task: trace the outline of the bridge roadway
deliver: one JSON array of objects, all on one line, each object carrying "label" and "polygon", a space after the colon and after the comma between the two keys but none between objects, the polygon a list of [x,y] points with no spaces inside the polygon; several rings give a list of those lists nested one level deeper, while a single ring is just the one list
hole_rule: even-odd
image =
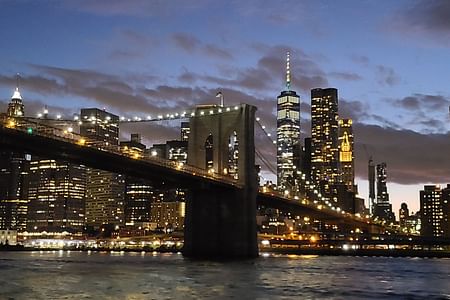
[{"label": "bridge roadway", "polygon": [[[150,180],[154,183],[162,186],[184,188],[203,187],[232,190],[241,188],[237,182],[229,177],[209,173],[205,170],[154,157],[148,157],[136,156],[136,153],[127,153],[120,151],[118,146],[105,146],[92,143],[86,138],[74,133],[66,132],[60,129],[28,121],[10,121],[2,120],[0,128],[0,145],[2,149],[6,149],[33,154],[45,158],[60,159],[90,167]],[[331,224],[345,225],[349,227],[356,227],[373,232],[383,232],[383,227],[367,220],[347,213],[344,214],[316,204],[309,203],[305,204],[301,201],[283,197],[274,192],[265,193],[260,191],[257,196],[257,204],[265,207],[278,209],[300,215],[316,218]],[[33,131],[28,131],[30,127]]]}]

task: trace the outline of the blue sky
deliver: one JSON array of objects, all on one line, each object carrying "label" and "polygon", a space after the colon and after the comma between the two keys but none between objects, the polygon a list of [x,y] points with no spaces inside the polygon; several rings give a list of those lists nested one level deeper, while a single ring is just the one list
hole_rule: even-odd
[{"label": "blue sky", "polygon": [[[340,90],[339,116],[353,118],[355,122],[357,176],[361,194],[367,198],[366,170],[368,154],[377,162],[387,161],[388,166],[389,190],[396,213],[401,202],[406,201],[414,212],[418,207],[418,190],[426,183],[450,183],[450,123],[448,112],[450,101],[450,68],[450,2],[443,0],[415,1],[219,1],[207,0],[191,1],[83,1],[0,1],[0,105],[5,108],[15,86],[14,74],[21,73],[21,89],[28,114],[34,115],[46,104],[56,113],[70,115],[87,106],[101,107],[121,115],[164,113],[214,101],[215,92],[222,89],[227,103],[247,102],[259,106],[258,115],[272,128],[275,124],[276,97],[283,88],[285,52],[290,49],[293,72],[293,88],[301,95],[303,137],[309,135],[310,89],[316,87],[335,87]],[[142,131],[149,142],[161,142],[164,136],[173,139],[178,137],[178,130],[171,123],[128,129],[126,131]],[[269,156],[273,156],[274,150],[258,134],[258,146]]]}]

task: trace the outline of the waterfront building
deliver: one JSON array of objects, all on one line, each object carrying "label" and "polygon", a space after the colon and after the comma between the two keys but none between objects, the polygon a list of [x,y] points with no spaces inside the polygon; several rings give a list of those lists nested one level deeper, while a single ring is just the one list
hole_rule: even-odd
[{"label": "waterfront building", "polygon": [[85,167],[51,159],[47,159],[33,158],[30,163],[29,171],[25,178],[27,186],[28,209],[27,218],[27,230],[33,232],[61,232],[78,233],[82,231],[85,223],[85,211],[84,207],[86,186]]},{"label": "waterfront building", "polygon": [[406,225],[406,221],[409,217],[409,211],[408,207],[406,203],[401,203],[401,206],[399,210],[399,224],[401,227],[405,227]]},{"label": "waterfront building", "polygon": [[331,198],[331,185],[340,182],[339,165],[338,122],[338,90],[334,88],[317,88],[311,90],[311,176],[313,181],[321,187],[321,191],[326,197]]},{"label": "waterfront building", "polygon": [[352,123],[352,119],[339,119],[339,158],[341,178],[342,182],[346,185],[349,191],[356,192],[356,187],[354,181],[355,174],[354,165],[354,141]]},{"label": "waterfront building", "polygon": [[158,228],[165,230],[166,232],[176,230],[183,230],[184,226],[185,210],[185,202],[178,201],[168,202],[157,201],[151,204],[151,222],[156,223]]},{"label": "waterfront building", "polygon": [[295,167],[298,163],[300,156],[300,98],[295,91],[291,90],[290,56],[289,52],[287,53],[286,72],[286,88],[277,98],[277,184],[280,190],[292,189],[293,183],[293,178],[295,174]]},{"label": "waterfront building", "polygon": [[[88,168],[87,173],[86,214],[86,221],[88,225],[98,228],[105,224],[120,226],[124,224],[124,209],[125,179],[123,175],[102,170]],[[81,121],[80,130],[80,134],[87,138],[87,143],[98,145],[119,147],[119,117],[106,111],[94,108],[81,109],[80,119]]]},{"label": "waterfront building", "polygon": [[387,164],[384,162],[380,164],[377,164],[376,169],[377,185],[376,183],[377,191],[377,200],[374,209],[374,216],[387,222],[395,222],[395,217],[392,211],[392,205],[389,199],[389,195],[387,191]]},{"label": "waterfront building", "polygon": [[421,235],[427,237],[443,237],[450,238],[450,184],[448,184],[446,188],[441,189],[439,186],[431,185],[425,185],[423,190],[420,191],[421,228]]},{"label": "waterfront building", "polygon": [[5,245],[9,245],[13,246],[17,244],[17,230],[5,229],[0,229],[0,246]]}]

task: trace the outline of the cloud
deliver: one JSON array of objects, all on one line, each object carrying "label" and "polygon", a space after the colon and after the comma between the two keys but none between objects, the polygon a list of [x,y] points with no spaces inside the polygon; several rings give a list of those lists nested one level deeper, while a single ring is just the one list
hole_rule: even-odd
[{"label": "cloud", "polygon": [[207,57],[216,58],[227,60],[232,60],[233,56],[230,51],[222,48],[217,47],[216,45],[204,43],[194,36],[190,34],[180,32],[182,33],[173,33],[172,38],[174,45],[190,54],[198,52],[198,53],[206,55]]},{"label": "cloud", "polygon": [[[184,68],[182,73],[177,78],[180,82],[189,84],[203,82],[210,84],[212,83],[221,87],[234,88],[242,88],[249,92],[256,93],[280,91],[285,87],[285,55],[287,47],[281,46],[271,47],[259,44],[252,47],[257,50],[260,55],[255,64],[249,67],[219,66],[219,71],[224,76],[207,75],[191,72]],[[310,91],[312,88],[328,86],[328,82],[326,74],[317,64],[313,58],[304,53],[299,49],[291,49],[297,56],[291,56],[291,60],[292,90]]]},{"label": "cloud", "polygon": [[358,55],[354,54],[355,55],[351,55],[350,58],[352,61],[363,66],[368,66],[370,62],[370,59],[366,56],[362,55]]},{"label": "cloud", "polygon": [[363,79],[362,76],[352,72],[332,72],[328,74],[330,75],[330,76],[340,80],[351,81],[358,81]]},{"label": "cloud", "polygon": [[196,49],[201,43],[197,38],[192,35],[184,33],[176,33],[172,35],[173,40],[176,46],[177,46],[189,53],[193,53]]},{"label": "cloud", "polygon": [[434,40],[435,42],[449,46],[450,28],[450,2],[446,0],[420,0],[407,7],[405,7],[393,14],[386,24],[387,30],[395,30],[403,35],[409,36],[422,37]]},{"label": "cloud", "polygon": [[367,166],[368,156],[372,156],[377,163],[386,162],[388,166],[388,181],[403,184],[412,184],[450,182],[450,161],[447,154],[450,153],[450,133],[444,134],[423,134],[407,130],[400,130],[373,125],[368,125],[357,123],[354,127],[356,146],[356,175],[362,178],[367,178]]},{"label": "cloud", "polygon": [[394,100],[394,104],[402,108],[409,110],[419,110],[421,109],[430,111],[434,111],[443,110],[447,109],[450,104],[450,99],[441,95],[414,94],[414,95],[402,98],[398,100]]},{"label": "cloud", "polygon": [[400,77],[395,73],[394,69],[391,68],[386,66],[381,65],[377,65],[376,67],[376,71],[377,81],[380,85],[389,86],[393,86],[399,83],[400,81]]},{"label": "cloud", "polygon": [[[196,10],[206,5],[208,1],[199,0],[194,2],[188,2],[180,0],[165,1],[157,0],[153,1],[141,0],[126,1],[118,0],[99,0],[97,1],[83,0],[77,1],[65,1],[61,4],[67,9],[102,16],[121,16],[144,17],[152,16],[153,17],[173,17],[173,15],[182,14]],[[177,7],[177,9],[173,9],[173,7]]]}]

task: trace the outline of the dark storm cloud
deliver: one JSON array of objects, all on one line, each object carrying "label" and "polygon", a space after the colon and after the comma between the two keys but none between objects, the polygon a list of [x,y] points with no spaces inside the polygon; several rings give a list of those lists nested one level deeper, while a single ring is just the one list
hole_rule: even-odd
[{"label": "dark storm cloud", "polygon": [[356,175],[363,178],[367,178],[367,166],[368,156],[372,156],[376,163],[386,162],[388,166],[388,171],[389,181],[402,184],[415,184],[427,182],[435,183],[440,182],[450,182],[450,162],[449,158],[450,148],[450,133],[444,134],[423,134],[407,130],[399,130],[372,125],[367,125],[358,123],[354,125],[356,148]]},{"label": "dark storm cloud", "polygon": [[394,69],[391,68],[386,66],[381,65],[377,65],[376,68],[376,74],[378,83],[382,85],[393,86],[399,83],[400,81],[400,77],[395,73]]}]

